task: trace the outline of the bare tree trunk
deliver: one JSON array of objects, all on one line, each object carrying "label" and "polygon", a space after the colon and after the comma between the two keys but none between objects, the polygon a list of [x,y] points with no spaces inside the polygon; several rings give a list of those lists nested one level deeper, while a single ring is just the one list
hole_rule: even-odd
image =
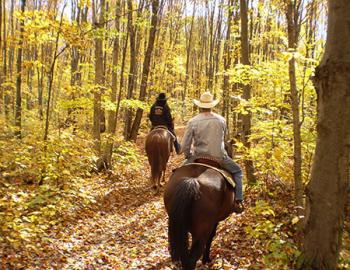
[{"label": "bare tree trunk", "polygon": [[[103,37],[99,36],[95,38],[95,83],[96,87],[94,93],[94,107],[93,126],[93,130],[94,146],[96,154],[100,157],[101,149],[101,96],[103,80]],[[94,23],[98,29],[103,29],[105,9],[105,0],[100,0],[100,7],[99,20],[97,21],[95,14],[94,19]],[[96,5],[93,9],[95,13]]]},{"label": "bare tree trunk", "polygon": [[[210,91],[212,91],[213,87],[214,73],[214,55],[215,41],[214,20],[216,12],[216,0],[213,1],[212,7],[211,14],[209,18],[209,47],[208,45],[209,51],[209,53],[207,65],[206,71],[207,69],[207,86],[206,88]],[[208,4],[208,9],[209,9],[209,5]],[[209,10],[208,11],[209,14]]]},{"label": "bare tree trunk", "polygon": [[316,71],[314,80],[318,98],[318,116],[317,129],[318,135],[310,182],[307,187],[307,209],[304,248],[297,267],[299,269],[336,270],[340,251],[346,203],[348,199],[350,176],[349,170],[350,166],[349,160],[350,156],[350,40],[349,30],[350,0],[328,0],[329,15],[328,24],[328,32],[325,53],[321,62]]},{"label": "bare tree trunk", "polygon": [[[3,41],[3,46],[2,50],[3,54],[3,76],[5,82],[7,79],[7,72],[8,74],[7,67],[7,38],[6,19],[6,1],[4,1],[3,4],[4,15],[3,16],[3,34],[4,32]],[[4,106],[5,116],[8,121],[9,115],[9,107],[10,99],[9,95],[6,90],[6,88],[5,87],[4,102]]]},{"label": "bare tree trunk", "polygon": [[64,5],[62,9],[60,21],[60,26],[56,37],[54,51],[52,55],[52,58],[50,68],[48,75],[48,95],[46,109],[45,129],[44,134],[44,141],[47,141],[49,132],[50,115],[51,103],[53,88],[55,66],[57,60],[60,55],[63,51],[61,51],[61,53],[58,53],[59,42],[59,38],[61,33],[61,28],[63,20],[63,16],[66,5]]},{"label": "bare tree trunk", "polygon": [[42,120],[43,120],[43,90],[44,72],[44,49],[42,44],[41,49],[41,63],[43,64],[41,68],[37,67],[37,71],[38,89],[38,109],[39,119]]},{"label": "bare tree trunk", "polygon": [[196,9],[196,1],[194,1],[194,4],[192,13],[191,24],[190,29],[189,36],[186,48],[186,72],[185,83],[182,98],[182,104],[183,108],[182,113],[182,118],[183,120],[186,114],[186,106],[185,102],[186,98],[188,85],[189,75],[189,68],[191,51],[192,45],[192,41],[193,31],[194,21]]},{"label": "bare tree trunk", "polygon": [[[112,169],[111,157],[112,159],[113,142],[114,138],[113,137],[115,133],[117,120],[117,109],[109,111],[108,119],[107,138],[106,147],[105,147],[103,160],[107,169]],[[111,101],[116,104],[117,98],[117,83],[118,73],[117,66],[119,61],[120,39],[118,35],[114,40],[113,44],[112,65],[112,81],[111,86],[112,90],[111,95]],[[120,27],[121,5],[121,0],[117,0],[116,7],[116,11],[115,26],[118,33],[120,32]],[[120,98],[120,94],[119,92],[118,105],[119,107]],[[120,80],[123,79],[121,74]]]},{"label": "bare tree trunk", "polygon": [[[248,15],[247,0],[240,0],[241,29],[241,63],[245,65],[250,65],[249,56],[248,28]],[[243,143],[247,150],[249,150],[251,146],[249,139],[251,132],[251,120],[252,116],[251,112],[249,112],[242,116],[243,134],[242,139],[243,137]],[[253,161],[248,158],[244,160],[248,183],[252,184],[256,183],[256,178],[254,174],[254,170]],[[243,86],[243,98],[248,101],[250,100],[251,96],[251,88],[250,84]]]},{"label": "bare tree trunk", "polygon": [[[148,79],[148,75],[149,77],[151,59],[154,46],[155,37],[156,37],[157,26],[158,16],[159,0],[152,0],[152,11],[151,26],[148,43],[143,65],[143,70],[142,74],[139,99],[142,101],[145,101]],[[129,138],[131,140],[136,140],[138,131],[140,125],[143,112],[143,109],[139,108],[137,110],[135,119],[133,123]]]},{"label": "bare tree trunk", "polygon": [[[131,99],[133,95],[133,91],[136,77],[136,43],[135,45],[136,40],[135,29],[133,23],[133,5],[132,0],[128,0],[127,2],[128,10],[128,29],[130,40],[130,65],[129,70],[128,85],[128,89],[126,98]],[[127,140],[129,136],[131,127],[132,113],[131,109],[127,108],[125,111],[125,117],[124,138]]]},{"label": "bare tree trunk", "polygon": [[298,3],[293,1],[288,1],[287,10],[286,12],[288,29],[288,44],[289,48],[293,50],[293,54],[289,61],[289,76],[291,96],[292,105],[293,125],[294,149],[294,161],[293,170],[294,174],[295,196],[295,202],[298,207],[298,213],[302,215],[302,210],[303,202],[302,198],[303,194],[302,177],[302,164],[301,141],[301,130],[300,115],[299,102],[298,91],[296,81],[296,73],[294,52],[297,48],[298,34],[299,33],[298,28],[299,22],[298,18],[299,14]]},{"label": "bare tree trunk", "polygon": [[224,46],[224,52],[223,57],[224,61],[223,82],[223,103],[222,114],[225,118],[227,110],[227,109],[229,102],[230,90],[229,77],[228,73],[227,73],[231,66],[232,58],[231,34],[233,18],[233,8],[234,0],[228,0],[229,11],[228,12],[226,35]]},{"label": "bare tree trunk", "polygon": [[[2,9],[3,7],[3,0],[0,0],[0,51],[2,51],[3,44],[2,41],[2,31],[3,13]],[[3,78],[4,79],[2,75],[0,75],[0,115],[1,115],[3,111],[3,107],[4,103],[3,104],[4,98],[4,96],[3,87],[1,86],[3,82]]]},{"label": "bare tree trunk", "polygon": [[[22,54],[24,25],[24,21],[25,20],[21,19],[20,24],[20,34],[18,44],[17,55],[16,72],[17,70],[16,79],[16,97],[15,118],[15,124],[16,128],[15,132],[15,136],[20,139],[21,138],[22,128],[21,122],[22,120],[22,93],[21,89],[22,83]],[[26,2],[26,0],[21,0],[21,10],[22,14],[24,13]]]}]

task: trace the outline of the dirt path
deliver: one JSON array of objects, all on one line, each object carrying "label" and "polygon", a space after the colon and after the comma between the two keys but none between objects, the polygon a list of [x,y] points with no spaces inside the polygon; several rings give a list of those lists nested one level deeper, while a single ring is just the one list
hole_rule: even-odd
[{"label": "dirt path", "polygon": [[[164,208],[162,197],[163,189],[158,196],[149,187],[148,179],[149,171],[148,165],[145,159],[143,168],[127,181],[122,182],[116,177],[105,180],[113,182],[113,188],[103,199],[97,209],[88,211],[73,222],[69,223],[63,231],[51,236],[50,244],[46,258],[40,258],[40,268],[45,269],[158,269],[175,269],[170,261],[167,238],[167,218]],[[217,236],[214,240],[211,255],[214,260],[210,265],[204,266],[198,263],[198,269],[260,269],[249,267],[256,258],[255,251],[243,249],[238,246],[252,246],[253,243],[247,243],[242,239],[243,229],[242,224],[246,223],[250,214],[248,210],[245,214],[239,216],[233,215],[228,219],[220,224]],[[167,179],[172,169],[178,166],[183,159],[179,156],[172,156],[168,166]],[[140,148],[143,144],[142,139],[136,143]],[[178,135],[182,135],[184,127],[178,130]]]}]

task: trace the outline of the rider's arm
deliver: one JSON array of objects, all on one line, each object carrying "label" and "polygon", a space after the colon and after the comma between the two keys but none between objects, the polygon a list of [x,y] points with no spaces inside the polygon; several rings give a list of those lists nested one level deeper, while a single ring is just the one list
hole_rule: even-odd
[{"label": "rider's arm", "polygon": [[164,107],[165,118],[167,123],[167,126],[172,128],[173,130],[174,128],[174,126],[172,117],[169,106],[166,104]]},{"label": "rider's arm", "polygon": [[186,160],[187,159],[191,156],[191,148],[193,137],[193,128],[191,124],[191,122],[189,122],[186,128],[185,133],[182,140],[181,147],[181,152],[183,152],[185,156]]}]

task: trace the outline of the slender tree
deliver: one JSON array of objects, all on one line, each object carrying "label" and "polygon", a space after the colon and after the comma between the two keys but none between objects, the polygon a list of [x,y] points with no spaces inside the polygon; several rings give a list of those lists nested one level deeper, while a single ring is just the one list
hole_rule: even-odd
[{"label": "slender tree", "polygon": [[[148,42],[147,48],[143,64],[143,68],[141,80],[140,93],[139,100],[143,101],[145,100],[148,80],[149,73],[150,73],[151,60],[156,34],[157,28],[158,14],[159,4],[159,0],[152,0],[152,10],[151,27]],[[135,119],[133,123],[129,138],[131,140],[136,140],[138,130],[140,125],[143,112],[143,109],[139,108],[137,110]]]},{"label": "slender tree", "polygon": [[293,126],[294,157],[293,169],[294,175],[295,197],[295,202],[298,207],[299,214],[301,214],[301,207],[303,206],[302,195],[303,197],[302,174],[302,164],[301,141],[301,127],[300,116],[299,99],[296,78],[295,56],[294,56],[297,46],[299,36],[300,28],[300,17],[301,1],[296,1],[288,0],[286,4],[287,29],[288,35],[288,47],[292,54],[289,61],[289,70],[290,92],[291,100],[292,104]]},{"label": "slender tree", "polygon": [[336,269],[340,251],[346,203],[348,199],[348,191],[350,179],[349,167],[350,147],[350,37],[350,0],[328,0],[329,17],[325,52],[321,62],[316,71],[314,80],[318,98],[317,144],[312,167],[311,179],[307,187],[307,208],[304,247],[298,266],[299,269],[312,269],[323,270]]},{"label": "slender tree", "polygon": [[51,58],[50,68],[48,74],[48,92],[46,108],[45,128],[44,133],[44,140],[45,142],[48,138],[49,130],[51,105],[53,92],[53,87],[55,71],[56,64],[59,57],[64,51],[66,47],[62,48],[60,52],[59,51],[59,41],[62,29],[61,30],[62,27],[64,12],[66,5],[67,4],[65,4],[62,9],[60,17],[60,23],[59,27],[57,31],[54,48]]},{"label": "slender tree", "polygon": [[[136,34],[136,30],[133,21],[133,1],[131,0],[127,0],[128,14],[128,30],[130,42],[130,62],[128,80],[128,85],[127,96],[126,94],[127,99],[131,99],[133,96],[134,87],[136,78],[137,66],[137,61]],[[125,119],[124,134],[124,138],[127,139],[129,138],[131,126],[132,117],[132,113],[131,109],[126,109],[125,114],[124,121]]]},{"label": "slender tree", "polygon": [[[23,43],[24,23],[24,19],[21,19],[20,24],[20,32],[17,51],[17,55],[16,72],[17,70],[16,79],[16,97],[15,118],[15,127],[16,125],[15,135],[17,138],[21,138],[22,126],[21,128],[22,116],[22,89],[21,91],[22,83],[22,59]],[[21,0],[21,10],[22,14],[23,14],[25,10],[26,0]]]},{"label": "slender tree", "polygon": [[[95,81],[96,87],[94,93],[94,105],[93,128],[93,135],[95,146],[95,150],[99,157],[100,156],[101,148],[101,96],[103,80],[103,36],[101,36],[101,32],[98,32],[95,41]],[[97,20],[96,7],[96,2],[93,8],[94,16],[94,24],[98,30],[102,30],[104,26],[105,8],[105,0],[100,0],[99,5],[99,17]]]},{"label": "slender tree", "polygon": [[[113,137],[115,133],[117,120],[117,109],[109,111],[108,120],[108,125],[107,130],[108,136],[106,146],[104,152],[104,161],[106,168],[110,169],[112,166],[111,162],[113,146]],[[112,87],[111,96],[111,101],[116,104],[117,101],[117,92],[118,88],[117,86],[118,72],[118,68],[120,45],[120,39],[119,35],[114,38],[113,44],[112,65],[112,82],[111,89]],[[117,32],[119,33],[121,29],[120,30],[121,4],[121,0],[117,0],[116,4],[116,8],[115,27]],[[117,106],[119,106],[120,96],[121,93],[119,93],[118,103]],[[122,80],[122,77],[119,78]]]},{"label": "slender tree", "polygon": [[[248,26],[248,9],[247,0],[240,0],[241,29],[241,63],[245,65],[250,65],[249,54]],[[244,146],[249,150],[251,146],[249,139],[251,132],[251,120],[252,116],[251,112],[249,112],[241,116],[242,120],[243,130],[243,140]],[[250,158],[246,158],[244,161],[248,182],[249,184],[253,184],[256,182],[256,178],[254,174],[254,169],[253,162]],[[251,96],[251,86],[252,85],[248,84],[243,86],[243,98],[248,101],[250,100]]]}]

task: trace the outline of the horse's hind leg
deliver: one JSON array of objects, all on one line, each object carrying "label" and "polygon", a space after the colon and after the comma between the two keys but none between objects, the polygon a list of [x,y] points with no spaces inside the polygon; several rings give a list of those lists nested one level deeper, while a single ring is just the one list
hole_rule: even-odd
[{"label": "horse's hind leg", "polygon": [[165,169],[162,173],[162,181],[161,182],[165,183]]},{"label": "horse's hind leg", "polygon": [[188,259],[187,265],[184,266],[184,269],[187,270],[194,270],[196,266],[196,263],[203,253],[205,246],[205,241],[193,239],[192,245],[190,251],[190,255]]},{"label": "horse's hind leg", "polygon": [[209,263],[211,261],[210,258],[210,250],[212,241],[216,234],[216,231],[218,223],[216,223],[210,235],[206,244],[205,249],[202,260],[203,264]]}]

